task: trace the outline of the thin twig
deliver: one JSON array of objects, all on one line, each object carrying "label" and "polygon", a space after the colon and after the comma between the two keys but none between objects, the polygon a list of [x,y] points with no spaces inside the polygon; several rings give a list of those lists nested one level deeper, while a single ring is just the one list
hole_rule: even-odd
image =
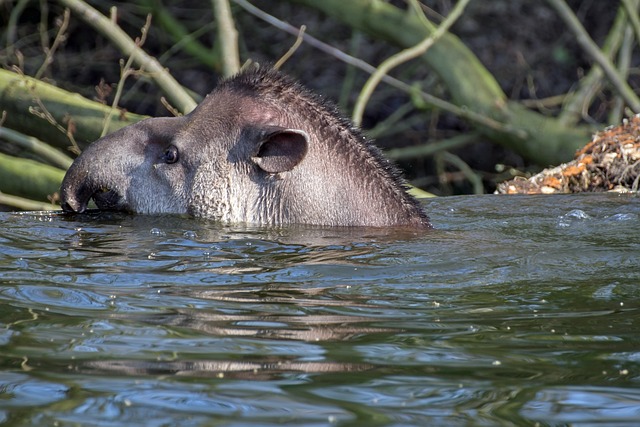
[{"label": "thin twig", "polygon": [[462,173],[471,183],[473,187],[474,194],[484,194],[484,188],[481,177],[471,169],[471,167],[459,157],[451,153],[444,151],[442,155],[443,160],[449,163],[459,169]]},{"label": "thin twig", "polygon": [[[352,56],[334,47],[323,42],[305,32],[302,36],[305,43],[348,64],[352,65],[370,74],[375,73],[375,67],[360,59]],[[253,15],[275,27],[292,35],[297,36],[300,32],[298,28],[287,23],[261,10],[245,0],[232,0],[238,5]]]},{"label": "thin twig", "polygon": [[28,111],[32,114],[40,118],[45,120],[67,136],[71,144],[71,151],[78,153],[80,152],[79,147],[75,139],[74,134],[75,127],[71,119],[69,121],[66,128],[57,122],[55,118],[48,110],[40,98],[35,92],[35,88],[34,84],[29,84],[28,79],[24,74],[21,68],[13,65],[12,70],[24,80],[26,89],[30,92],[37,106],[31,106]]},{"label": "thin twig", "polygon": [[[634,45],[634,35],[632,27],[628,25],[624,32],[624,39],[618,55],[618,69],[621,76],[627,78],[629,71]],[[619,123],[622,119],[624,115],[624,109],[625,105],[623,100],[617,93],[614,97],[608,116],[608,123]]]},{"label": "thin twig", "polygon": [[[343,79],[339,97],[338,100],[338,105],[346,112],[350,97],[354,89],[356,76],[357,76],[357,68],[350,64],[347,64],[345,75]],[[363,38],[362,32],[354,31],[351,38],[349,49],[352,54],[356,54],[362,42]]]},{"label": "thin twig", "polygon": [[624,7],[630,22],[634,30],[635,34],[636,40],[640,42],[640,19],[638,15],[638,4],[637,0],[621,0]]},{"label": "thin twig", "polygon": [[62,42],[66,40],[67,35],[66,33],[70,19],[70,10],[66,8],[56,36],[52,45],[48,48],[44,47],[45,54],[45,58],[43,63],[34,76],[35,79],[40,79],[46,70],[53,61],[54,54]]},{"label": "thin twig", "polygon": [[519,102],[523,105],[528,108],[545,109],[556,107],[562,104],[566,100],[567,94],[560,94],[558,95],[553,95],[545,98],[527,99],[520,100]]},{"label": "thin twig", "polygon": [[451,150],[458,149],[477,140],[480,136],[476,133],[472,132],[470,133],[461,134],[444,140],[418,145],[387,150],[385,152],[386,156],[394,160],[414,159],[419,158],[432,156],[436,153]]},{"label": "thin twig", "polygon": [[581,46],[594,60],[597,64],[601,66],[605,74],[613,86],[625,100],[625,101],[634,112],[640,113],[640,100],[627,83],[622,79],[612,63],[600,49],[596,43],[591,38],[576,16],[564,0],[547,0],[550,4],[558,13],[575,35],[577,41]]},{"label": "thin twig", "polygon": [[161,63],[163,58],[173,50],[180,50],[188,53],[210,69],[218,70],[221,68],[218,56],[212,49],[202,44],[198,39],[203,34],[211,32],[215,27],[215,22],[210,22],[200,27],[196,30],[190,33],[184,25],[170,13],[160,0],[141,0],[140,2],[148,13],[153,12],[154,22],[171,35],[175,44],[159,57]]},{"label": "thin twig", "polygon": [[222,55],[221,56],[224,76],[227,77],[234,75],[240,70],[240,60],[237,40],[238,36],[234,23],[228,0],[212,0],[213,6],[215,13],[216,21],[218,25],[218,36],[220,43]]},{"label": "thin twig", "polygon": [[[367,135],[371,138],[376,139],[391,133],[398,133],[401,129],[400,124],[407,115],[415,110],[415,105],[411,100],[394,109],[388,117],[376,122],[375,126],[367,130]],[[421,116],[419,120],[423,121],[424,120]]]},{"label": "thin twig", "polygon": [[[527,139],[526,131],[514,128],[482,115],[461,107],[420,90],[413,86],[385,74],[382,81],[397,89],[412,95],[420,97],[425,103],[431,106],[451,113],[459,117],[497,131],[513,135],[522,139]],[[305,33],[303,37],[305,43],[337,59],[360,69],[369,74],[373,74],[377,68],[360,59],[352,56]],[[257,8],[245,0],[234,0],[234,2],[250,13],[275,27],[293,35],[297,35],[299,29]]]},{"label": "thin twig", "polygon": [[194,109],[197,104],[187,92],[162,66],[157,60],[136,46],[134,41],[118,26],[114,25],[112,21],[81,0],[61,0],[59,1],[79,15],[86,22],[110,40],[126,55],[131,55],[139,67],[150,73],[151,78],[156,82],[171,101],[184,113],[186,113]]},{"label": "thin twig", "polygon": [[365,84],[357,100],[352,116],[352,120],[358,127],[361,123],[365,107],[369,100],[373,92],[384,76],[393,68],[403,63],[422,55],[441,38],[461,15],[470,0],[460,0],[442,24],[428,37],[413,47],[403,50],[385,60],[370,77]]},{"label": "thin twig", "polygon": [[165,97],[161,97],[160,100],[161,104],[175,117],[177,117],[181,115],[181,113],[177,110],[169,103]]},{"label": "thin twig", "polygon": [[[568,94],[567,98],[564,102],[558,117],[559,122],[566,126],[574,125],[581,118],[586,121],[595,123],[595,120],[590,119],[588,111],[593,99],[601,88],[604,74],[601,67],[595,64],[580,81],[577,90]],[[627,24],[626,14],[622,5],[618,10],[615,20],[603,44],[602,50],[608,58],[612,58],[620,47],[623,37],[624,29]]]},{"label": "thin twig", "polygon": [[47,1],[39,0],[39,9],[40,21],[37,27],[38,33],[40,40],[41,46],[44,52],[49,48],[49,37],[48,33],[49,13],[49,5]]},{"label": "thin twig", "polygon": [[306,26],[302,25],[297,36],[296,40],[289,50],[274,64],[273,68],[280,69],[285,62],[292,56],[302,43],[304,34],[306,30]]},{"label": "thin twig", "polygon": [[[136,73],[136,71],[132,69],[132,64],[134,60],[132,53],[124,65],[121,60],[121,68],[120,77],[111,107],[111,112],[105,116],[101,137],[105,136],[108,132],[112,119],[113,115],[112,113],[118,109],[118,105],[123,92],[125,82],[128,77]],[[141,30],[141,36],[135,39],[135,43],[138,48],[142,48],[146,40],[151,23],[151,14],[148,14],[144,25]],[[115,16],[115,6],[112,10],[112,16]]]},{"label": "thin twig", "polygon": [[11,12],[7,23],[6,38],[6,57],[9,58],[14,54],[15,50],[15,45],[17,36],[17,32],[18,22],[24,10],[28,4],[30,0],[20,0],[13,5],[12,4]]}]

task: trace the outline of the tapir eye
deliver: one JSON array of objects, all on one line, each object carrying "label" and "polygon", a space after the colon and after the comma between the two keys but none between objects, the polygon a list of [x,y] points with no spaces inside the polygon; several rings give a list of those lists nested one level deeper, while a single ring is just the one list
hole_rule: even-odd
[{"label": "tapir eye", "polygon": [[177,147],[176,147],[172,145],[167,148],[162,157],[163,161],[168,164],[172,164],[177,162],[179,158],[179,153]]}]

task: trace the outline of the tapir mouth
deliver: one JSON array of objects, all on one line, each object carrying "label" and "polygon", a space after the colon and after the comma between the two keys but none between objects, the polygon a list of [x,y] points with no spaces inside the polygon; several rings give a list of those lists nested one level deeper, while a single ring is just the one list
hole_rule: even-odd
[{"label": "tapir mouth", "polygon": [[99,210],[127,210],[127,208],[123,197],[116,191],[112,189],[106,188],[101,188],[91,196]]},{"label": "tapir mouth", "polygon": [[94,201],[96,206],[99,210],[124,211],[128,210],[124,197],[118,192],[110,188],[102,187],[93,192],[79,191],[76,194],[68,195],[63,194],[62,208],[65,212],[74,213],[82,213],[86,210],[91,199]]}]

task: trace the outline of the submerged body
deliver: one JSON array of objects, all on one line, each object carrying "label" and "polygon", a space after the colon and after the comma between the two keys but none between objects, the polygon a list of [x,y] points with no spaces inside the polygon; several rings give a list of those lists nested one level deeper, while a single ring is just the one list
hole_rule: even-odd
[{"label": "submerged body", "polygon": [[171,213],[186,214],[225,222],[273,225],[294,223],[339,226],[403,226],[430,228],[429,220],[417,201],[407,193],[398,172],[371,142],[367,140],[329,105],[297,83],[274,70],[253,70],[224,81],[191,113],[182,117],[148,119],[124,128],[93,143],[77,158],[65,176],[61,189],[62,207],[67,212],[83,212],[92,197],[100,209],[115,209],[147,214]]}]

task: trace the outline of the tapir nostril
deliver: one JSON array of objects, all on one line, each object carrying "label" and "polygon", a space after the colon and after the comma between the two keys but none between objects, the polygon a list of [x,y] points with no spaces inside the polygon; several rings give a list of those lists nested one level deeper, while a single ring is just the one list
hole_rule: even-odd
[{"label": "tapir nostril", "polygon": [[62,210],[67,213],[81,213],[84,211],[84,207],[82,206],[73,207],[69,202],[70,201],[64,201],[61,205]]},{"label": "tapir nostril", "polygon": [[70,205],[66,202],[63,202],[61,205],[61,207],[63,211],[68,213],[73,212],[73,210]]}]

